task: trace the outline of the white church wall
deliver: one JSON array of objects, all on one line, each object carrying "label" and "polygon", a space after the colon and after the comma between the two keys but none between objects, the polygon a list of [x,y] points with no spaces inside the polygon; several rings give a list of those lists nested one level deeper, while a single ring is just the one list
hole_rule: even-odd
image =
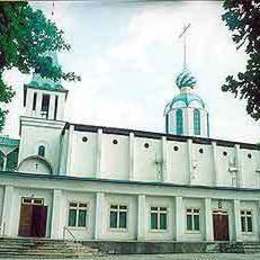
[{"label": "white church wall", "polygon": [[[230,166],[235,167],[231,165],[233,164],[231,163],[235,162],[235,150],[233,147],[229,147],[219,146],[219,144],[216,148],[216,156],[217,174],[218,172],[217,181],[217,186],[227,186],[231,187],[234,186],[234,183],[232,183],[232,175],[230,171],[229,170]],[[223,154],[225,153],[226,155]]]},{"label": "white church wall", "polygon": [[241,165],[242,173],[243,186],[246,187],[251,188],[255,188],[260,187],[259,184],[259,173],[256,172],[257,169],[259,164],[258,158],[259,154],[259,152],[257,151],[245,149],[241,149],[240,152]]},{"label": "white church wall", "polygon": [[[86,240],[93,239],[94,235],[95,215],[95,193],[88,193],[78,192],[68,191],[64,191],[63,202],[62,218],[61,219],[62,222],[60,226],[63,227],[67,227],[77,239]],[[87,205],[87,226],[85,227],[70,227],[68,226],[69,214],[69,204],[70,202],[81,203],[86,203]],[[72,239],[71,235],[67,232],[65,232],[65,238],[68,239]]]},{"label": "white church wall", "polygon": [[69,132],[70,131],[66,130],[63,135],[60,136],[60,145],[61,149],[60,156],[59,173],[61,175],[66,175],[66,167],[68,152],[67,154],[68,148]]},{"label": "white church wall", "polygon": [[[19,170],[20,172],[33,173],[47,174],[51,174],[51,171],[47,164],[43,161],[40,161],[33,158],[29,158],[31,159],[26,159],[26,160],[20,163]],[[37,165],[37,169],[36,167]]]},{"label": "white church wall", "polygon": [[[173,213],[174,205],[174,198],[165,197],[151,196],[147,196],[146,199],[146,204],[145,211],[146,211],[144,224],[145,222],[145,235],[146,239],[151,240],[173,240],[174,236],[175,227],[174,226],[174,211]],[[163,207],[167,208],[167,229],[165,230],[151,230],[151,207]]]},{"label": "white church wall", "polygon": [[60,137],[62,129],[64,125],[62,122],[56,123],[53,121],[45,122],[47,121],[37,119],[22,117],[21,120],[22,120],[21,137],[21,142],[19,152],[19,163],[25,159],[30,156],[37,155],[38,153],[38,146],[42,145],[46,146],[45,153],[45,157],[52,167],[54,174],[58,172],[59,163],[60,155]]},{"label": "white church wall", "polygon": [[[83,177],[94,177],[96,174],[96,165],[97,143],[97,135],[96,133],[84,132],[79,132],[75,131],[73,132],[72,143],[72,153],[68,156],[71,156],[70,169],[70,174],[74,176]],[[84,137],[88,139],[85,143],[83,140]]]},{"label": "white church wall", "polygon": [[[105,201],[103,209],[103,218],[99,224],[102,224],[103,228],[103,233],[101,239],[116,240],[132,240],[136,239],[137,233],[136,235],[137,219],[137,198],[136,196],[117,194],[107,194],[106,192],[105,197]],[[113,205],[126,205],[127,207],[127,228],[125,229],[114,229],[110,228],[110,218],[109,220],[110,212],[110,206]]]},{"label": "white church wall", "polygon": [[[232,241],[236,240],[235,220],[235,218],[239,218],[241,216],[234,215],[234,208],[233,201],[231,200],[222,199],[220,200],[213,199],[211,204],[212,210],[212,211],[217,210],[219,210],[221,204],[221,210],[226,211],[228,215],[228,219],[229,235],[229,240]],[[225,198],[224,195],[223,198]]]},{"label": "white church wall", "polygon": [[2,213],[3,209],[4,195],[4,186],[0,186],[0,226],[2,222]]},{"label": "white church wall", "polygon": [[129,138],[128,136],[109,134],[103,134],[102,139],[102,170],[101,168],[103,178],[120,179],[128,179],[129,167]]},{"label": "white church wall", "polygon": [[211,186],[213,185],[214,171],[213,159],[212,146],[210,145],[204,145],[192,143],[192,150],[193,154],[192,156],[193,160],[194,174],[194,178],[192,181],[193,184]]},{"label": "white church wall", "polygon": [[[181,222],[181,226],[183,241],[200,241],[204,240],[205,232],[205,219],[204,215],[205,215],[203,203],[203,200],[199,199],[189,198],[184,198],[183,201],[182,213],[183,219]],[[198,231],[193,231],[187,230],[187,222],[186,215],[187,209],[199,209],[199,222],[200,230]]]},{"label": "white church wall", "polygon": [[[162,160],[161,159],[162,154],[161,147],[161,140],[154,139],[150,138],[142,138],[136,137],[135,140],[134,166],[134,174],[135,180],[146,181],[160,181],[162,172],[161,171],[160,165],[158,165],[154,162]],[[148,144],[148,147],[144,147],[147,146]]]},{"label": "white church wall", "polygon": [[241,233],[243,242],[244,241],[257,241],[258,239],[259,228],[258,224],[259,220],[259,215],[257,207],[257,203],[253,201],[241,201],[240,204],[240,210],[251,211],[252,213],[252,221],[253,231],[248,233],[244,232]]},{"label": "white church wall", "polygon": [[50,236],[51,223],[52,205],[52,190],[45,190],[30,188],[16,188],[14,189],[13,200],[13,204],[12,208],[16,210],[16,214],[11,214],[11,220],[9,220],[12,224],[11,232],[10,236],[14,237],[18,236],[19,227],[20,215],[21,205],[21,201],[23,197],[37,198],[41,198],[44,199],[44,205],[48,207],[47,212],[46,234],[46,238]]},{"label": "white church wall", "polygon": [[[188,148],[186,142],[182,142],[168,141],[167,144],[168,144],[167,155],[168,172],[169,182],[183,184],[187,184],[189,179],[188,156],[187,158],[187,154]],[[177,151],[174,150],[176,149]]]}]

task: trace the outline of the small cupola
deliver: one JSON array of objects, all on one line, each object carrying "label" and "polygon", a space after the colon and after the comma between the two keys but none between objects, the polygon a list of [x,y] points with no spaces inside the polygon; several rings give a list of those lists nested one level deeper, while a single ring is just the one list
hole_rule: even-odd
[{"label": "small cupola", "polygon": [[175,82],[177,86],[180,91],[180,93],[173,97],[171,101],[166,105],[164,112],[165,117],[166,121],[166,133],[171,134],[192,136],[209,137],[209,129],[208,114],[206,106],[204,102],[200,96],[195,93],[196,81],[195,77],[191,73],[185,66],[184,68],[178,75]]}]

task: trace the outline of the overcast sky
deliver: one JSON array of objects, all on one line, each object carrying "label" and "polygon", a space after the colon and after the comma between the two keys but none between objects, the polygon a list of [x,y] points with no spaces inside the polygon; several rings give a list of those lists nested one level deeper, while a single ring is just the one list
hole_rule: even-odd
[{"label": "overcast sky", "polygon": [[[260,140],[260,123],[253,120],[246,114],[244,102],[234,99],[232,95],[221,91],[221,86],[227,75],[236,73],[245,69],[246,57],[242,50],[237,51],[230,34],[221,19],[222,10],[221,1],[186,1],[166,2],[160,1],[154,2],[126,1],[120,2],[112,1],[55,2],[54,11],[54,18],[58,26],[64,30],[66,39],[72,46],[71,52],[59,54],[60,63],[66,71],[74,71],[81,76],[82,81],[78,83],[64,83],[64,87],[70,90],[69,96],[66,108],[66,120],[77,123],[81,123],[148,130],[164,132],[164,122],[163,111],[166,104],[178,92],[175,81],[176,76],[182,67],[183,60],[182,43],[178,38],[184,23],[191,23],[191,29],[188,36],[188,66],[197,80],[197,91],[207,104],[210,115],[210,127],[211,137],[216,138],[249,142],[253,143]],[[13,137],[18,136],[19,116],[22,112],[22,85],[30,80],[30,76],[11,71],[6,74],[6,80],[16,88],[17,95],[10,106],[10,112],[4,133]],[[32,2],[33,7],[42,9],[47,16],[51,18],[52,2]]]}]

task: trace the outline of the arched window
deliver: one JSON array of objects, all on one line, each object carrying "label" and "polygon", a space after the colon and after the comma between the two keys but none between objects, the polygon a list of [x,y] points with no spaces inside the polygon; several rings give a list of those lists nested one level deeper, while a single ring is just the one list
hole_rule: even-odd
[{"label": "arched window", "polygon": [[200,135],[201,133],[201,125],[200,112],[197,108],[196,110],[195,108],[193,116],[194,132],[195,135]]},{"label": "arched window", "polygon": [[46,156],[45,155],[45,147],[42,145],[40,145],[38,149],[38,155],[42,157]]},{"label": "arched window", "polygon": [[181,109],[178,109],[176,112],[176,134],[178,135],[183,134],[183,113]]}]

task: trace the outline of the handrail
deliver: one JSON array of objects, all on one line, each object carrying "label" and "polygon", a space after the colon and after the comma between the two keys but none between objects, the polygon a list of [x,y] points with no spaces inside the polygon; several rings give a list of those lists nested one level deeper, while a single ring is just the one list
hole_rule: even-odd
[{"label": "handrail", "polygon": [[68,227],[64,226],[63,231],[63,240],[65,240],[65,237],[66,231],[70,234],[74,241],[77,242],[77,240],[75,236]]},{"label": "handrail", "polygon": [[0,228],[0,236],[4,237],[5,235],[6,223],[4,222],[2,222]]}]

